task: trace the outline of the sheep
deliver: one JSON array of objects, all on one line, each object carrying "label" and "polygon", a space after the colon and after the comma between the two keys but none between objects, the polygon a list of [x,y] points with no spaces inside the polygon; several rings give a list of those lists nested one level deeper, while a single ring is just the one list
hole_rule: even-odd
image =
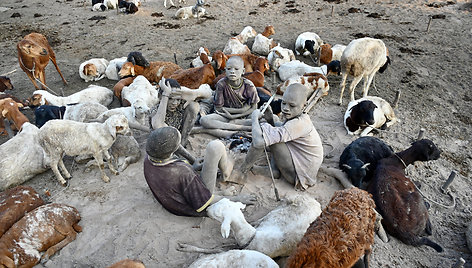
[{"label": "sheep", "polygon": [[160,61],[150,62],[150,67],[144,67],[137,65],[132,64],[134,63],[128,62],[124,63],[119,73],[120,78],[121,77],[142,75],[149,80],[149,82],[159,83],[162,77],[168,77],[176,71],[183,69],[175,63],[170,62]]},{"label": "sheep", "polygon": [[150,65],[150,64],[145,58],[142,54],[141,52],[135,51],[134,52],[130,52],[127,57],[127,62],[131,62],[134,65],[138,65],[144,67],[149,67]]},{"label": "sheep", "polygon": [[150,110],[150,109],[145,102],[144,99],[137,99],[128,107],[121,107],[107,110],[100,114],[97,118],[99,121],[103,121],[111,116],[116,114],[120,114],[124,115],[127,119],[129,123],[133,123],[145,126],[147,121],[147,116]]},{"label": "sheep", "polygon": [[319,73],[306,73],[302,76],[295,77],[295,75],[277,86],[277,94],[283,95],[287,87],[291,84],[296,83],[300,83],[308,88],[308,92],[307,97],[312,96],[310,95],[318,89],[320,89],[323,97],[324,96],[328,95],[329,88],[328,79],[323,75]]},{"label": "sheep", "polygon": [[118,172],[124,171],[130,164],[135,163],[141,158],[141,150],[138,143],[135,138],[131,135],[117,135],[116,139],[109,151],[114,163],[117,168]]},{"label": "sheep", "polygon": [[366,97],[350,102],[344,116],[344,125],[349,135],[355,135],[366,136],[375,128],[379,128],[384,129],[389,127],[398,121],[393,109],[389,103],[379,97],[367,96]]},{"label": "sheep", "polygon": [[6,90],[13,90],[14,88],[9,77],[4,76],[0,76],[0,92],[4,92]]},{"label": "sheep", "polygon": [[46,89],[45,73],[45,69],[50,60],[51,60],[66,86],[67,82],[64,78],[56,62],[55,54],[44,35],[37,33],[30,33],[23,38],[17,45],[18,57],[20,67],[27,75],[32,82],[35,88],[40,89],[35,80],[40,81],[43,89]]},{"label": "sheep", "polygon": [[93,5],[91,10],[94,11],[104,11],[108,10],[108,7],[102,3],[97,3]]},{"label": "sheep", "polygon": [[91,102],[97,102],[105,106],[107,106],[111,104],[113,100],[113,91],[105,87],[94,85],[89,85],[88,87],[80,91],[68,96],[64,97],[56,96],[44,90],[37,90],[33,92],[33,96],[28,100],[29,106],[36,106],[48,104],[58,106],[64,106],[68,104],[76,103]]},{"label": "sheep", "polygon": [[124,115],[113,115],[103,123],[85,123],[68,120],[52,120],[47,122],[40,130],[38,136],[40,144],[43,148],[50,167],[61,184],[65,186],[66,182],[58,170],[58,164],[67,179],[71,178],[70,174],[67,170],[62,160],[64,154],[69,156],[86,155],[92,154],[100,170],[102,179],[105,183],[111,181],[102,168],[104,155],[110,169],[115,175],[117,172],[112,165],[110,160],[110,156],[107,150],[111,147],[116,138],[117,134],[126,133],[129,129],[127,120]]},{"label": "sheep", "polygon": [[377,165],[378,160],[391,156],[394,152],[392,148],[380,139],[373,137],[360,137],[347,146],[343,151],[340,157],[339,166],[348,176],[354,186],[361,188],[363,182],[369,182]]},{"label": "sheep", "polygon": [[[171,6],[175,6],[175,5],[172,0],[164,0],[164,7],[167,7],[167,1],[169,1],[171,5]],[[186,0],[178,0],[179,4],[183,2],[184,3],[186,3]]]},{"label": "sheep", "polygon": [[118,5],[120,12],[123,12],[127,14],[133,14],[137,12],[138,11],[138,7],[137,6],[134,2],[130,2],[123,0],[119,0]]},{"label": "sheep", "polygon": [[272,40],[274,39],[269,39],[268,37],[276,33],[275,32],[273,25],[269,25],[267,26],[266,26],[263,33],[259,34],[256,35],[254,42],[251,49],[253,53],[256,53],[265,56],[267,56],[272,48],[273,48],[278,45]]},{"label": "sheep", "polygon": [[20,132],[12,138],[0,145],[0,155],[5,156],[0,159],[0,192],[12,186],[25,182],[36,175],[44,172],[47,170],[44,158],[44,152],[38,141],[38,135],[39,129],[31,123],[28,122],[24,123]]},{"label": "sheep", "polygon": [[396,153],[389,157],[381,159],[378,162],[371,181],[368,187],[368,191],[372,194],[378,211],[383,218],[382,223],[387,232],[401,240],[403,243],[414,246],[428,245],[438,252],[444,251],[441,246],[427,238],[423,236],[425,232],[428,236],[432,234],[432,225],[429,218],[425,201],[417,188],[411,180],[405,176],[405,170],[408,165],[412,164],[416,161],[424,161],[435,160],[439,158],[441,152],[431,140],[423,139],[413,143],[409,148],[403,151]]},{"label": "sheep", "polygon": [[106,59],[102,58],[95,58],[88,60],[80,64],[79,69],[79,76],[87,82],[94,81],[98,81],[102,79],[106,76],[105,72],[109,63]]},{"label": "sheep", "polygon": [[193,62],[190,63],[190,67],[200,67],[204,64],[210,63],[212,61],[212,57],[208,55],[210,55],[208,48],[204,47],[200,47],[197,53],[197,57],[191,61]]},{"label": "sheep", "polygon": [[206,11],[205,10],[203,7],[199,6],[195,5],[197,6],[191,6],[183,7],[177,10],[174,16],[177,19],[185,20],[189,18],[198,18],[204,16]]},{"label": "sheep", "polygon": [[323,44],[323,42],[319,36],[315,33],[311,32],[304,32],[297,37],[295,44],[295,51],[296,55],[304,54],[302,56],[315,55],[318,50],[319,46]]},{"label": "sheep", "polygon": [[95,102],[86,102],[82,103],[75,104],[67,105],[65,112],[62,119],[75,121],[80,122],[89,122],[94,120],[98,118],[100,114],[104,113],[108,110],[105,106],[99,103]]},{"label": "sheep", "polygon": [[222,237],[227,238],[231,230],[239,246],[245,246],[245,249],[258,251],[272,258],[283,256],[289,256],[294,249],[308,227],[321,213],[321,206],[316,200],[307,195],[300,195],[288,198],[286,202],[281,205],[270,212],[260,220],[257,229],[247,223],[241,210],[246,206],[238,202],[234,202],[224,199],[214,204],[207,209],[208,216],[222,223],[221,228]]},{"label": "sheep", "polygon": [[[10,98],[0,99],[0,120],[3,124],[3,120],[6,119],[10,122],[12,122],[14,127],[13,129],[20,130],[22,126],[25,122],[29,122],[28,118],[22,113],[18,109],[23,107],[23,104],[15,102]],[[1,125],[0,127],[0,133],[3,131]]]},{"label": "sheep", "polygon": [[105,71],[105,74],[108,79],[113,80],[120,80],[120,76],[118,74],[122,66],[127,60],[127,58],[126,57],[122,57],[120,58],[116,58],[110,61]]},{"label": "sheep", "polygon": [[203,84],[211,84],[215,78],[215,73],[214,69],[210,63],[207,63],[200,67],[196,67],[188,69],[183,70],[179,70],[174,73],[167,78],[175,79],[180,85],[193,89],[199,88],[198,87]]},{"label": "sheep", "polygon": [[230,251],[209,255],[203,257],[198,259],[189,266],[189,268],[196,268],[219,267],[229,267],[236,268],[255,267],[274,268],[278,268],[279,266],[276,262],[266,255],[257,251],[251,250],[230,250]]},{"label": "sheep", "polygon": [[[28,213],[11,227],[0,239],[0,265],[3,267],[32,267],[40,261],[45,262],[54,254],[76,238],[77,232],[81,232],[82,228],[78,224],[81,218],[77,210],[73,207],[63,204],[52,203],[40,206]],[[39,253],[45,251],[42,257]]]},{"label": "sheep", "polygon": [[154,86],[152,86],[150,82],[143,76],[139,76],[134,79],[134,81],[128,86],[123,87],[121,94],[121,99],[124,106],[129,106],[133,103],[138,99],[144,100],[148,108],[153,108],[158,104],[159,100],[158,96],[158,92]]},{"label": "sheep", "polygon": [[28,212],[34,209],[39,206],[44,205],[44,202],[36,191],[32,187],[28,186],[18,186],[2,192],[0,192],[0,237],[16,222],[24,216]]},{"label": "sheep", "polygon": [[279,45],[277,45],[277,46],[271,49],[267,57],[270,66],[272,71],[277,71],[280,66],[285,63],[291,61],[296,60],[295,56],[292,50],[285,48],[284,48]]},{"label": "sheep", "polygon": [[322,268],[327,267],[331,268],[352,267],[364,254],[364,260],[367,268],[369,261],[369,257],[374,239],[374,228],[376,216],[375,209],[375,204],[370,194],[363,190],[354,187],[344,190],[336,191],[330,201],[321,214],[308,228],[305,234],[291,255],[288,259],[285,267],[289,268],[296,267],[317,267]]},{"label": "sheep", "polygon": [[224,55],[225,54],[250,54],[250,50],[245,44],[249,38],[255,37],[258,33],[250,26],[246,26],[241,32],[240,34],[234,37],[231,37],[226,44],[223,50]]},{"label": "sheep", "polygon": [[320,46],[320,55],[319,59],[320,63],[325,64],[329,64],[331,61],[336,60],[340,61],[343,53],[346,47],[347,46],[343,45],[337,44],[332,47],[330,44],[324,44]]},{"label": "sheep", "polygon": [[332,74],[338,74],[339,76],[341,70],[339,61],[331,61],[328,65],[324,65],[320,67],[314,67],[297,60],[292,61],[281,64],[277,70],[280,80],[285,81],[292,77],[297,76],[295,77],[302,76],[306,73],[319,73],[325,76]]},{"label": "sheep", "polygon": [[367,96],[370,85],[377,71],[383,73],[391,62],[388,54],[388,50],[382,40],[367,37],[358,39],[352,40],[345,49],[341,57],[341,69],[342,75],[341,90],[339,102],[340,106],[342,103],[342,99],[347,77],[349,75],[354,77],[354,78],[349,87],[350,96],[352,102],[354,99],[354,89],[361,80],[364,79],[363,92],[363,97]]}]

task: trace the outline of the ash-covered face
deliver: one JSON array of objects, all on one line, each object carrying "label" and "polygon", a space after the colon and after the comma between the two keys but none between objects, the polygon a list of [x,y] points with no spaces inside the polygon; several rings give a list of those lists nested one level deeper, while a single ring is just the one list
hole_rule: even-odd
[{"label": "ash-covered face", "polygon": [[289,120],[301,115],[306,105],[306,91],[307,91],[306,87],[300,84],[291,84],[286,90],[283,95],[281,105],[282,115],[285,120]]},{"label": "ash-covered face", "polygon": [[174,111],[175,111],[180,104],[182,99],[176,97],[173,97],[169,98],[167,106],[167,111],[173,112]]},{"label": "ash-covered face", "polygon": [[243,60],[239,57],[237,56],[233,56],[227,61],[225,70],[226,72],[226,76],[230,81],[235,83],[239,82],[241,78],[245,71],[244,64]]}]

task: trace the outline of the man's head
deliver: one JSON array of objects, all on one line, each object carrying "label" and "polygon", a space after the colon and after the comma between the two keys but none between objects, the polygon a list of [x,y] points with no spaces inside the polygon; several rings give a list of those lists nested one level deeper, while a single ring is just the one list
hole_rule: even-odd
[{"label": "man's head", "polygon": [[230,57],[226,63],[226,69],[225,67],[226,73],[226,77],[231,81],[236,82],[241,78],[245,71],[244,64],[244,62],[241,57],[237,56],[232,56],[234,57]]},{"label": "man's head", "polygon": [[301,84],[296,83],[288,86],[283,95],[282,100],[281,108],[283,117],[288,120],[289,120],[298,116],[302,113],[306,105],[307,95],[307,88]]},{"label": "man's head", "polygon": [[163,160],[170,157],[179,147],[181,140],[181,134],[176,128],[172,127],[162,127],[152,131],[149,135],[147,139],[146,146],[146,151],[149,156],[154,159],[159,160]]}]

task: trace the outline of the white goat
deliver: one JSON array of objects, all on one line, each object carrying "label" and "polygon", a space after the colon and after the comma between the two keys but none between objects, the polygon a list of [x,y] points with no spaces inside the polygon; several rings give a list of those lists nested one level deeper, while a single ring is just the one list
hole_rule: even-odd
[{"label": "white goat", "polygon": [[97,4],[93,5],[91,10],[94,11],[104,11],[108,10],[108,7],[102,3],[95,3]]},{"label": "white goat", "polygon": [[3,155],[0,159],[0,191],[3,191],[11,186],[20,184],[25,182],[36,175],[46,171],[47,169],[44,160],[44,152],[38,141],[38,135],[39,129],[34,125],[25,121],[20,132],[9,140],[0,145],[0,155]]},{"label": "white goat", "polygon": [[109,110],[103,105],[96,102],[85,102],[73,105],[68,105],[66,108],[63,119],[67,120],[71,120],[81,122],[87,122],[91,120],[97,119],[99,115]]},{"label": "white goat", "polygon": [[185,20],[189,18],[197,18],[201,17],[206,14],[204,13],[206,12],[204,8],[200,6],[186,6],[188,7],[183,7],[177,10],[174,17],[177,19],[180,19]]},{"label": "white goat", "polygon": [[277,86],[277,94],[283,95],[287,87],[291,84],[298,83],[303,85],[308,88],[308,92],[307,97],[311,96],[312,93],[318,89],[320,89],[322,93],[321,97],[328,95],[329,87],[328,79],[323,75],[319,73],[307,73],[302,76],[293,76]]},{"label": "white goat", "polygon": [[267,25],[269,26],[266,26],[263,33],[257,34],[254,41],[252,48],[252,52],[255,53],[262,55],[267,56],[272,48],[273,48],[277,45],[273,40],[273,39],[268,37],[276,33],[275,32],[274,27],[271,25]]},{"label": "white goat", "polygon": [[113,80],[119,80],[121,79],[118,73],[120,70],[123,64],[127,61],[127,57],[123,57],[119,58],[116,58],[110,61],[105,71],[105,74],[108,79]]},{"label": "white goat", "polygon": [[232,54],[248,54],[251,52],[250,50],[245,44],[249,38],[255,37],[258,33],[250,26],[246,26],[241,32],[240,34],[234,37],[231,37],[226,44],[224,48],[223,53],[227,55]]},{"label": "white goat", "polygon": [[271,49],[267,57],[269,65],[273,71],[277,71],[280,66],[285,63],[291,61],[296,60],[295,56],[292,50],[285,48],[284,48],[279,45],[277,45],[277,46]]},{"label": "white goat", "polygon": [[107,6],[110,9],[116,9],[118,6],[118,1],[120,0],[104,0],[103,4]]},{"label": "white goat", "polygon": [[303,55],[303,56],[314,55],[317,53],[319,46],[323,44],[323,42],[319,36],[315,33],[311,32],[304,32],[297,37],[295,44],[295,49],[296,55],[304,54]]},{"label": "white goat", "polygon": [[216,254],[208,255],[198,259],[189,266],[189,268],[197,268],[220,267],[243,268],[249,267],[278,268],[279,266],[276,262],[266,255],[257,251],[251,250],[232,250],[225,252]]},{"label": "white goat", "polygon": [[325,64],[327,64],[334,60],[336,60],[340,61],[343,53],[346,47],[345,45],[335,44],[337,45],[332,46],[329,44],[324,44],[320,46],[320,63]]},{"label": "white goat", "polygon": [[126,107],[121,107],[108,110],[99,115],[97,119],[103,121],[111,116],[116,114],[120,114],[124,115],[127,119],[129,123],[133,123],[145,126],[147,121],[147,116],[146,116],[149,112],[150,108],[148,107],[143,99],[136,99],[130,106]]},{"label": "white goat", "polygon": [[82,63],[79,67],[79,76],[87,82],[94,81],[98,81],[104,78],[106,69],[109,63],[106,59],[102,58],[93,58]]},{"label": "white goat", "polygon": [[135,102],[139,99],[144,100],[148,108],[153,108],[159,103],[158,92],[154,86],[143,76],[139,74],[133,81],[131,85],[123,87],[121,94],[121,97],[124,103],[126,100],[130,105]]},{"label": "white goat", "polygon": [[[171,5],[171,6],[175,6],[174,2],[171,0],[164,0],[164,7],[167,7],[167,1],[169,1]],[[185,5],[186,1],[186,0],[178,0],[179,4],[182,3],[184,3]]]},{"label": "white goat", "polygon": [[383,73],[390,62],[388,55],[388,51],[383,41],[379,39],[370,38],[366,37],[366,38],[355,39],[350,42],[344,51],[341,58],[341,70],[342,74],[341,93],[339,101],[339,104],[342,104],[342,99],[347,77],[349,75],[354,77],[354,78],[350,85],[349,90],[352,102],[354,99],[354,90],[358,83],[364,78],[363,97],[367,96],[370,85],[377,71]]},{"label": "white goat", "polygon": [[375,128],[381,128],[384,124],[389,127],[399,120],[396,117],[393,109],[389,103],[379,97],[367,96],[360,99],[352,101],[349,103],[344,116],[344,125],[348,134],[353,135],[361,134],[359,136],[366,136]]},{"label": "white goat", "polygon": [[33,92],[32,102],[31,104],[35,106],[44,105],[46,104],[58,106],[65,106],[72,103],[97,102],[105,106],[107,106],[111,104],[113,100],[113,91],[105,87],[94,85],[90,85],[90,86],[80,91],[68,96],[64,97],[56,96],[44,90],[37,90]]},{"label": "white goat", "polygon": [[203,54],[207,57],[209,62],[213,61],[211,56],[209,56],[210,54],[209,50],[205,47],[200,47],[197,53],[197,57],[191,61],[190,67],[200,67],[204,64],[201,58],[202,53]]},{"label": "white goat", "polygon": [[129,129],[127,120],[124,115],[114,115],[108,119],[103,123],[85,123],[68,120],[50,120],[41,128],[38,135],[39,141],[45,152],[45,157],[59,182],[65,187],[66,182],[58,170],[58,164],[67,179],[71,178],[70,174],[67,170],[62,159],[63,155],[75,156],[92,154],[99,167],[103,181],[107,182],[111,181],[102,168],[104,155],[110,169],[115,175],[117,172],[112,165],[108,150],[114,142],[117,134],[126,133]]},{"label": "white goat", "polygon": [[318,67],[314,67],[297,60],[292,60],[294,61],[287,62],[281,65],[278,69],[279,78],[283,81],[285,81],[292,77],[297,77],[302,76],[306,73],[319,73],[327,76],[332,73],[339,74],[340,72],[340,65],[338,61],[334,61],[328,64],[329,65],[325,65]]}]

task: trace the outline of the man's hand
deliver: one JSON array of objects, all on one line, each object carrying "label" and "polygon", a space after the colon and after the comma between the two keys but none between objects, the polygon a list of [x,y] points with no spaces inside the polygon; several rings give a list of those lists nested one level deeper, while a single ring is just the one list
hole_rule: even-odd
[{"label": "man's hand", "polygon": [[234,119],[233,115],[228,112],[224,107],[222,107],[218,109],[215,109],[215,112],[220,115],[226,118],[231,120]]},{"label": "man's hand", "polygon": [[251,119],[253,120],[257,118],[258,119],[260,119],[262,116],[262,114],[260,110],[259,109],[255,109],[252,113],[251,115]]},{"label": "man's hand", "polygon": [[165,83],[165,79],[166,80],[163,76],[159,83],[159,87],[161,88],[162,95],[168,96],[169,97],[172,91],[172,89],[169,82]]}]

